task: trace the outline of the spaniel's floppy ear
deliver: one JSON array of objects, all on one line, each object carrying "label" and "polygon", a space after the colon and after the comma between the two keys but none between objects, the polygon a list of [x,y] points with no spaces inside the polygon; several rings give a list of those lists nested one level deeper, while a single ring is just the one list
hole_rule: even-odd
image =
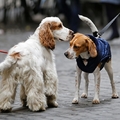
[{"label": "spaniel's floppy ear", "polygon": [[40,28],[39,34],[39,38],[42,45],[49,49],[53,50],[55,47],[55,41],[52,33],[50,28],[51,26],[52,25],[48,22],[47,22],[43,24],[42,24]]},{"label": "spaniel's floppy ear", "polygon": [[91,57],[96,57],[97,55],[96,45],[94,43],[90,38],[87,39],[88,43],[88,50],[90,54]]}]

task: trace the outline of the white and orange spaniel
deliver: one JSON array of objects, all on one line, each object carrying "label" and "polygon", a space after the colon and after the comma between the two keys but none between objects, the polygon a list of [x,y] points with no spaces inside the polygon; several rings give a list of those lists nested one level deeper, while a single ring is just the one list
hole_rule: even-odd
[{"label": "white and orange spaniel", "polygon": [[[93,35],[85,35],[80,33],[76,33],[73,38],[70,42],[70,48],[65,52],[65,56],[70,59],[74,59],[76,58],[77,65],[76,66],[76,73],[77,71],[76,78],[76,85],[75,83],[76,89],[74,98],[72,102],[73,103],[77,104],[79,101],[79,92],[81,79],[81,75],[82,71],[84,71],[85,87],[84,91],[81,97],[83,98],[87,98],[88,96],[88,85],[89,81],[88,76],[89,73],[93,73],[94,74],[95,86],[95,93],[93,101],[94,104],[96,104],[100,103],[99,97],[100,81],[100,71],[104,66],[109,76],[112,88],[112,98],[118,98],[118,95],[116,91],[115,84],[113,78],[113,73],[111,65],[111,54],[110,47],[107,41],[101,38],[92,36]],[[96,27],[91,20],[86,17],[83,16],[79,16],[81,20],[87,23],[91,29],[93,33],[97,35],[98,31]]]},{"label": "white and orange spaniel", "polygon": [[63,26],[63,25],[59,18],[55,17],[48,17],[44,19],[43,19],[33,35],[32,35],[24,42],[19,43],[10,49],[6,58],[3,62],[0,63],[0,71],[2,78],[0,82],[0,110],[4,112],[5,111],[10,111],[12,107],[10,103],[14,102],[16,91],[16,89],[19,82],[21,85],[20,97],[22,102],[23,106],[28,106],[29,109],[33,111],[45,110],[47,106],[53,107],[57,107],[58,105],[57,100],[58,78],[55,64],[53,51],[52,51],[55,47],[55,41],[58,40],[67,41],[72,39],[73,35],[73,31]]}]

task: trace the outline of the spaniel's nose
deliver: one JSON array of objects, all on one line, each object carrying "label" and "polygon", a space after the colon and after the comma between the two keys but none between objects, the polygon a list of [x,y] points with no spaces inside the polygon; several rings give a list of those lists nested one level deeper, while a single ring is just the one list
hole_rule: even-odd
[{"label": "spaniel's nose", "polygon": [[65,52],[64,54],[67,58],[68,56],[68,52]]},{"label": "spaniel's nose", "polygon": [[70,30],[70,35],[74,35],[74,31]]}]

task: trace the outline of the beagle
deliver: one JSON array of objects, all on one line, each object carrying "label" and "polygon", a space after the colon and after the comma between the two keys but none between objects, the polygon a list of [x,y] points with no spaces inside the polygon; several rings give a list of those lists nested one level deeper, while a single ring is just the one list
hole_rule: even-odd
[{"label": "beagle", "polygon": [[[76,78],[75,83],[76,81],[75,87],[76,87],[75,91],[75,95],[73,100],[72,103],[74,104],[78,104],[79,100],[79,92],[80,88],[81,76],[82,71],[84,72],[85,86],[83,94],[80,96],[83,98],[87,98],[88,96],[88,81],[89,83],[88,75],[89,73],[93,73],[94,75],[95,89],[95,93],[94,98],[92,102],[94,104],[99,104],[100,102],[99,98],[100,84],[100,70],[104,67],[108,74],[110,79],[112,90],[112,98],[118,98],[118,95],[116,91],[115,84],[113,78],[113,73],[111,65],[111,53],[110,46],[107,41],[101,38],[92,36],[93,35],[85,35],[80,33],[76,33],[73,38],[70,42],[70,48],[64,53],[67,58],[70,59],[76,59]],[[80,18],[81,19],[89,25],[93,33],[97,33],[98,30],[91,20],[85,17],[81,16],[79,16]]]}]

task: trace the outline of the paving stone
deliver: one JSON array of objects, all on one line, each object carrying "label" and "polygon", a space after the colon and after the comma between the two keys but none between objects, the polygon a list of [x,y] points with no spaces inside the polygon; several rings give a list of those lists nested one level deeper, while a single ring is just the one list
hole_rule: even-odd
[{"label": "paving stone", "polygon": [[[112,93],[111,88],[110,81],[106,72],[104,69],[101,72],[100,98],[101,102],[101,103],[97,105],[92,105],[92,100],[94,96],[94,79],[92,74],[90,74],[90,78],[89,91],[88,98],[86,99],[80,98],[80,103],[75,105],[71,104],[71,102],[74,96],[75,84],[74,80],[75,68],[75,60],[70,60],[66,58],[65,59],[64,53],[70,44],[67,42],[59,42],[59,40],[56,44],[56,48],[54,52],[56,56],[56,64],[59,80],[58,102],[59,104],[58,108],[48,108],[46,111],[42,112],[33,112],[26,108],[21,107],[21,103],[19,97],[19,88],[18,86],[15,102],[13,105],[13,109],[11,113],[0,113],[0,120],[88,120],[86,119],[93,120],[119,120],[120,118],[120,98],[116,99],[112,99],[111,97]],[[119,58],[120,52],[119,54],[120,48],[120,40],[118,39],[117,39],[110,43],[112,52],[112,65],[114,74],[114,78],[117,91],[120,96],[120,56]],[[21,41],[25,41],[29,36],[33,32],[26,32],[22,33],[18,33],[14,34],[15,33],[9,33],[2,35],[0,35],[0,49],[7,50],[13,46],[15,44],[16,44]],[[82,94],[84,86],[84,81],[82,76],[82,78],[80,92],[80,94]],[[6,56],[5,54],[0,53],[0,62],[3,61]],[[109,33],[105,34],[108,35]]]}]

